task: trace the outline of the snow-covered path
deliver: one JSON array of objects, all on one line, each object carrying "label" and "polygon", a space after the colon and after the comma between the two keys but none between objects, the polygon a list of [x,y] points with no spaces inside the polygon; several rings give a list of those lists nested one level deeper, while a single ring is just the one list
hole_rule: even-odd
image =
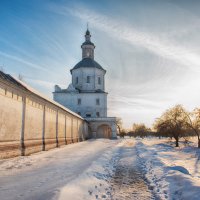
[{"label": "snow-covered path", "polygon": [[7,160],[0,165],[0,200],[27,199],[35,199],[33,200],[42,199],[51,199],[53,196],[55,200],[58,192],[59,194],[59,188],[65,185],[78,176],[84,171],[89,168],[93,161],[97,160],[99,156],[109,148],[116,145],[119,141],[102,140],[98,140],[94,141],[91,140],[84,142],[66,146],[62,148],[36,154],[26,157],[21,157]]},{"label": "snow-covered path", "polygon": [[143,161],[139,156],[137,152],[135,141],[132,139],[124,139],[114,146],[113,146],[106,151],[82,174],[73,181],[61,189],[61,193],[58,200],[71,200],[69,199],[78,200],[92,200],[96,199],[101,200],[105,199],[108,200],[148,200],[155,199],[151,191],[148,186],[148,183],[145,177],[145,172],[144,168]]},{"label": "snow-covered path", "polygon": [[147,181],[146,181],[144,168],[143,164],[140,159],[135,147],[135,143],[133,141],[127,140],[124,144],[120,149],[120,156],[113,176],[112,177],[110,182],[112,187],[113,192],[112,199],[117,199],[122,200],[120,199],[133,200],[131,199],[138,200],[147,200],[154,199],[154,197],[152,193],[153,192],[149,190]]},{"label": "snow-covered path", "polygon": [[96,140],[91,140],[66,146],[62,148],[54,149],[47,152],[42,152],[25,157],[21,157],[0,161],[0,200],[13,200],[17,199],[24,200],[48,200],[52,199],[57,200],[92,200],[96,199],[119,200],[129,200],[133,199],[146,200],[154,199],[152,192],[149,188],[145,175],[145,166],[137,151],[137,144],[133,139],[115,140],[100,139]]}]

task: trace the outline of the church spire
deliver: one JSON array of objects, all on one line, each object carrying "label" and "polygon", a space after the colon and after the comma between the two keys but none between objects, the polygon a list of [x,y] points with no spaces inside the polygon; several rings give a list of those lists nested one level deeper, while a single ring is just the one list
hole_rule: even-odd
[{"label": "church spire", "polygon": [[95,46],[91,41],[91,36],[88,26],[88,22],[87,24],[87,29],[85,35],[85,41],[82,45],[81,47],[82,49],[82,56],[83,60],[85,58],[89,58],[94,59],[94,50]]},{"label": "church spire", "polygon": [[88,22],[87,24],[87,29],[85,35],[85,39],[86,41],[90,41],[91,36],[90,33],[88,26]]}]

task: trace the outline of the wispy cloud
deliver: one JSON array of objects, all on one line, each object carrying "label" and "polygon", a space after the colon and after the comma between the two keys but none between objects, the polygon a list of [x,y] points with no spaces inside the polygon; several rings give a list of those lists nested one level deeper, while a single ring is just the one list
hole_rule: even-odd
[{"label": "wispy cloud", "polygon": [[[52,92],[55,90],[53,89],[54,87],[57,83],[43,80],[31,78],[26,76],[24,76],[24,81],[29,84],[36,88],[39,88],[39,91],[43,93],[44,93],[51,98],[52,98]],[[62,88],[66,88],[66,85],[60,84],[58,85],[62,87]],[[48,92],[51,91],[51,93]]]},{"label": "wispy cloud", "polygon": [[166,38],[161,39],[158,35],[154,35],[150,33],[138,31],[131,26],[125,22],[118,19],[116,20],[112,19],[112,18],[84,8],[77,8],[73,9],[65,7],[61,9],[57,9],[56,12],[65,15],[68,13],[92,24],[94,24],[94,27],[101,30],[105,32],[111,36],[116,38],[120,40],[123,40],[127,42],[132,45],[140,46],[143,48],[147,49],[153,53],[163,57],[174,61],[184,66],[189,67],[194,70],[200,70],[200,57],[192,50],[187,49],[179,44],[173,43]]},{"label": "wispy cloud", "polygon": [[8,58],[24,64],[32,68],[41,70],[46,71],[48,71],[45,67],[32,63],[26,60],[16,56],[5,53],[0,51],[0,55],[1,55]]},{"label": "wispy cloud", "polygon": [[[64,7],[64,9],[58,9],[57,12],[63,15],[67,15],[69,13],[73,16],[77,17],[84,21],[87,21],[92,24],[96,28],[106,33],[113,38],[126,42],[131,45],[140,47],[146,49],[152,53],[173,62],[175,67],[180,66],[193,71],[200,72],[200,58],[194,50],[186,48],[181,44],[172,40],[168,37],[159,37],[159,35],[148,32],[142,32],[126,22],[118,19],[114,19],[108,16],[100,14],[91,10],[84,8],[77,7],[73,9]],[[127,87],[123,89],[118,87],[118,92],[114,91],[112,91],[112,97],[109,97],[109,114],[115,114],[120,113],[124,120],[128,122],[126,125],[130,125],[130,121],[142,120],[150,125],[153,121],[163,110],[172,105],[178,100],[182,102],[179,96],[179,91],[182,83],[179,79],[179,83],[173,88],[173,85],[169,84],[172,77],[165,78],[166,85],[158,86],[162,84],[161,77],[155,80],[151,80],[151,83],[147,84],[146,82],[135,86],[129,90]],[[125,89],[133,94],[139,94],[145,96],[136,97],[136,95],[129,96],[128,93],[124,93]],[[124,85],[122,82],[117,85]],[[177,70],[171,68],[170,70]],[[120,96],[117,95],[119,92]]]},{"label": "wispy cloud", "polygon": [[[199,39],[196,28],[200,25],[198,17],[184,11],[180,8],[174,8],[173,3],[165,8],[167,3],[161,3],[163,6],[147,5],[146,7],[141,3],[142,7],[135,8],[126,5],[119,8],[119,3],[113,4],[113,9],[105,8],[103,12],[109,9],[109,13],[103,14],[95,3],[86,3],[83,1],[81,5],[76,2],[70,3],[63,2],[54,4],[50,3],[50,10],[56,12],[50,17],[43,17],[49,15],[49,6],[46,13],[44,9],[35,19],[31,18],[26,18],[20,15],[16,18],[12,20],[17,28],[22,32],[17,33],[24,39],[21,43],[12,36],[0,38],[3,47],[7,47],[5,51],[1,48],[0,55],[14,61],[10,64],[21,63],[29,69],[25,71],[24,78],[26,82],[49,96],[52,94],[53,88],[58,80],[62,88],[67,88],[65,82],[70,83],[71,79],[70,73],[67,73],[68,67],[64,66],[73,64],[78,61],[80,53],[78,47],[81,42],[82,33],[80,32],[82,19],[84,25],[88,21],[96,31],[97,37],[96,44],[98,48],[96,50],[97,59],[108,72],[106,76],[106,88],[109,92],[108,99],[108,112],[110,116],[121,116],[126,126],[130,126],[134,122],[144,122],[150,125],[156,117],[160,115],[163,110],[177,102],[185,105],[198,106],[200,101],[199,88],[195,85],[200,85],[199,80],[200,64],[200,58],[198,54],[199,49],[198,45]],[[50,72],[49,76],[39,71],[47,71],[46,68]],[[134,17],[141,19],[137,23],[133,22]],[[187,16],[186,24],[182,16]],[[109,47],[105,46],[106,51],[102,50],[107,43]],[[171,24],[170,19],[176,19]],[[194,38],[190,37],[190,33],[194,35]],[[148,13],[144,14],[145,8]],[[66,77],[62,72],[66,72]],[[166,23],[161,24],[162,20]],[[134,9],[139,12],[133,12]],[[160,20],[157,20],[159,15]]]},{"label": "wispy cloud", "polygon": [[[56,82],[52,82],[38,79],[36,79],[25,76],[25,81],[33,83],[38,85],[41,86],[48,88],[53,88],[57,83]],[[59,86],[62,86],[60,87],[64,88],[67,86],[63,84],[59,84]]]}]

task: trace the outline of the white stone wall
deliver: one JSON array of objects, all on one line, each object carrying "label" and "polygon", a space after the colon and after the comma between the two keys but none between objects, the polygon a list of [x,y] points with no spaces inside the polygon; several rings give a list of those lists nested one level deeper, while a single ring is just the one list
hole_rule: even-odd
[{"label": "white stone wall", "polygon": [[88,123],[74,113],[64,108],[60,105],[41,96],[37,95],[37,93],[27,89],[23,89],[17,85],[12,83],[8,80],[2,79],[0,76],[0,159],[21,155],[28,155],[31,153],[47,149],[53,148],[60,145],[81,141],[89,137],[88,128]]},{"label": "white stone wall", "polygon": [[[85,68],[80,68],[72,70],[72,83],[74,87],[79,89],[82,92],[71,92],[59,91],[55,91],[53,96],[55,101],[59,102],[59,103],[68,108],[79,114],[83,117],[87,117],[88,113],[92,117],[106,117],[107,115],[107,93],[98,93],[95,91],[99,90],[104,91],[105,89],[105,83],[104,81],[105,71],[100,69],[94,68],[87,68],[83,67]],[[90,83],[87,83],[87,76],[90,76]],[[99,84],[98,80],[99,76],[101,80],[101,83]],[[78,99],[81,99],[81,104],[78,104]],[[99,105],[97,105],[96,100],[99,99]],[[77,81],[77,76],[78,78],[78,84]]]},{"label": "white stone wall", "polygon": [[[103,91],[105,90],[105,86],[104,79],[105,71],[100,69],[94,68],[84,68],[86,67],[82,68],[74,69],[72,72],[72,83],[74,87],[84,91],[88,90],[90,91],[94,91],[99,89]],[[87,83],[87,76],[90,76],[90,83]],[[98,80],[99,76],[101,80],[101,84],[98,84]],[[76,80],[78,76],[78,85],[76,81]]]},{"label": "white stone wall", "polygon": [[[91,117],[97,117],[97,112],[99,112],[99,117],[107,117],[107,93],[54,93],[54,100],[58,102],[64,106],[78,113],[80,112],[82,117],[86,117],[86,114],[91,114]],[[99,105],[96,105],[96,99],[99,99]],[[79,106],[78,103],[78,99],[81,99],[81,103]]]},{"label": "white stone wall", "polygon": [[9,89],[9,88],[4,86],[0,84],[0,142],[7,141],[15,141],[20,139],[21,130],[21,126],[22,112],[21,114],[22,106],[22,95],[20,95],[16,92],[17,93],[13,93],[13,90]]}]

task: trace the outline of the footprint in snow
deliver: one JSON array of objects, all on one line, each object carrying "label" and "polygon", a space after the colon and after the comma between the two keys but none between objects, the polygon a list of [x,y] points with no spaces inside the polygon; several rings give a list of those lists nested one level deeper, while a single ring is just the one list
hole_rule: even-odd
[{"label": "footprint in snow", "polygon": [[92,195],[92,191],[88,190],[90,191],[88,191],[89,195]]}]

